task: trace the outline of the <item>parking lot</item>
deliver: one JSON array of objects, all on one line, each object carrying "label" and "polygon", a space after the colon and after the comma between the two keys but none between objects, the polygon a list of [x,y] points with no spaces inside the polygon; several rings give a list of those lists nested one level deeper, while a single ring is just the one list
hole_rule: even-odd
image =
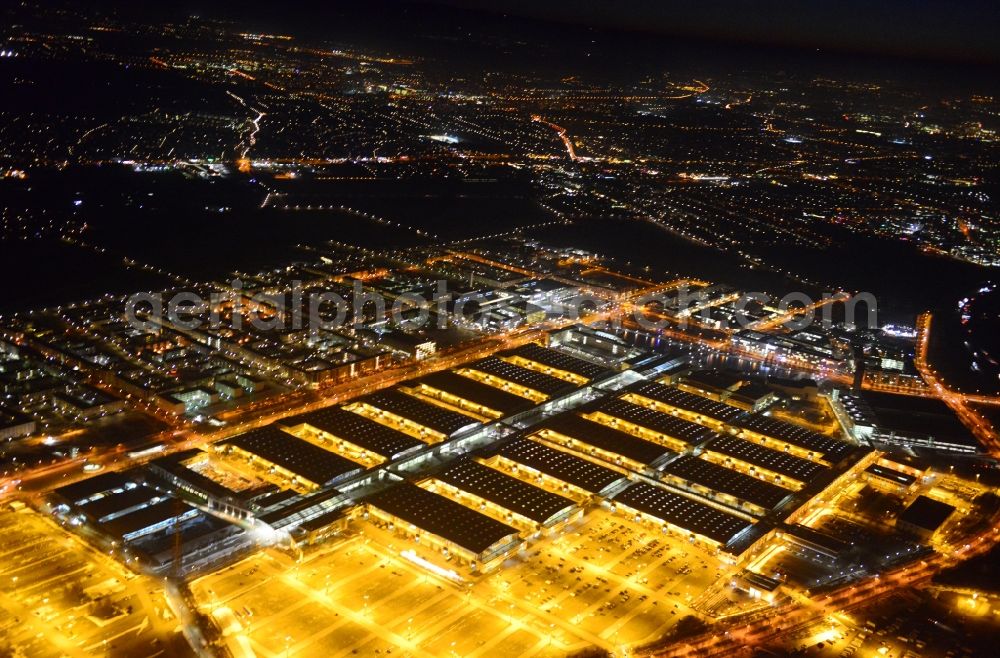
[{"label": "parking lot", "polygon": [[50,519],[28,508],[15,511],[6,505],[0,513],[0,535],[4,538],[0,551],[0,653],[7,647],[18,647],[24,656],[102,656],[107,655],[164,656],[186,656],[192,654],[185,641],[175,631],[177,623],[170,612],[159,581],[133,574],[108,555],[99,553],[76,536],[65,531]]},{"label": "parking lot", "polygon": [[415,546],[365,523],[356,521],[351,536],[320,547],[298,561],[277,552],[262,553],[194,582],[192,589],[203,611],[214,616],[227,631],[236,655],[282,656],[305,655],[383,655],[397,651],[410,656],[515,656],[560,655],[592,645],[612,649],[656,639],[692,610],[690,606],[723,574],[719,560],[682,538],[668,536],[602,510],[594,510],[582,522],[554,538],[541,539],[492,574],[460,584],[442,578],[399,555]]}]

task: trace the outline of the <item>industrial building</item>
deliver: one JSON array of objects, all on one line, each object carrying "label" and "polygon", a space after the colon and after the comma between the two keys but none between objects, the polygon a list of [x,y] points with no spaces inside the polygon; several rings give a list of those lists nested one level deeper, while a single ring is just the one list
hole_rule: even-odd
[{"label": "industrial building", "polygon": [[616,496],[613,501],[616,506],[623,507],[669,530],[696,540],[700,540],[714,547],[726,549],[736,545],[738,538],[754,526],[753,522],[691,498],[654,485],[640,482],[630,486]]},{"label": "industrial building", "polygon": [[306,432],[330,441],[344,442],[376,455],[387,462],[421,450],[426,444],[402,432],[340,407],[328,407],[322,409],[282,419],[277,423],[294,433]]},{"label": "industrial building", "polygon": [[572,354],[577,354],[585,360],[592,360],[610,366],[626,365],[646,355],[644,351],[635,347],[615,334],[583,325],[576,325],[569,328],[554,332],[550,334],[550,346],[557,346],[561,351]]},{"label": "industrial building", "polygon": [[387,390],[374,393],[361,397],[343,408],[360,413],[378,422],[388,422],[398,425],[398,428],[428,443],[435,443],[458,437],[472,431],[481,426],[481,421],[469,416],[429,402],[397,390]]},{"label": "industrial building", "polygon": [[[744,375],[722,370],[701,370],[682,376],[677,384],[679,389],[739,408],[745,411],[760,412],[778,400],[780,396],[770,387],[759,382],[748,380]],[[673,383],[674,377],[668,381],[661,378],[661,383]]]},{"label": "industrial building", "polygon": [[656,382],[643,381],[626,388],[623,399],[631,402],[681,416],[714,429],[721,430],[746,414],[743,410]]},{"label": "industrial building", "polygon": [[198,514],[185,523],[172,527],[166,532],[146,535],[130,544],[130,549],[139,552],[153,571],[159,573],[169,573],[184,576],[212,568],[251,551],[254,546],[248,532],[219,518],[204,514]]},{"label": "industrial building", "polygon": [[567,411],[544,421],[533,428],[538,436],[565,446],[600,458],[620,466],[625,466],[637,471],[654,470],[669,458],[678,453],[658,443],[644,439],[581,416],[575,411]]},{"label": "industrial building", "polygon": [[488,502],[506,511],[509,516],[519,517],[533,524],[537,529],[552,530],[562,525],[575,516],[579,509],[573,500],[527,483],[517,478],[472,460],[462,460],[434,476],[436,480]]},{"label": "industrial building", "polygon": [[850,421],[852,433],[856,439],[878,446],[916,448],[930,450],[963,453],[975,453],[984,450],[979,442],[944,402],[934,399],[866,391],[856,395],[842,395],[839,400]]},{"label": "industrial building", "polygon": [[118,494],[139,486],[133,479],[120,472],[106,472],[84,480],[57,488],[53,493],[70,506],[81,506],[109,495]]},{"label": "industrial building", "polygon": [[916,535],[922,539],[927,540],[935,536],[952,516],[957,509],[953,506],[920,494],[901,514],[896,521],[896,527]]},{"label": "industrial building", "polygon": [[764,514],[780,505],[791,496],[794,492],[757,477],[742,473],[691,455],[684,455],[669,463],[664,469],[665,481],[724,504],[738,507],[754,514]]},{"label": "industrial building", "polygon": [[495,356],[493,356],[472,363],[458,371],[464,375],[469,376],[468,371],[483,373],[483,381],[490,383],[489,378],[494,378],[502,382],[506,382],[532,390],[548,398],[558,397],[569,393],[576,389],[575,385],[562,379],[510,363]]},{"label": "industrial building", "polygon": [[95,531],[90,540],[101,543],[102,550],[120,551],[125,558],[138,558],[155,573],[185,574],[209,567],[249,549],[251,544],[248,534],[242,528],[212,516],[144,482],[147,473],[134,470],[125,473],[111,472],[55,489],[53,511],[74,526],[85,525]]},{"label": "industrial building", "polygon": [[0,440],[9,440],[22,437],[27,436],[35,432],[37,428],[37,423],[32,417],[22,412],[16,410],[0,407]]},{"label": "industrial building", "polygon": [[[178,500],[160,496],[149,490],[143,504],[131,506],[125,514],[104,517],[108,520],[98,522],[100,526],[110,536],[119,538],[127,544],[142,537],[167,530],[199,515],[198,510]],[[82,510],[87,513],[87,506]],[[106,511],[102,506],[101,512]]]},{"label": "industrial building", "polygon": [[345,528],[348,519],[345,512],[354,502],[347,496],[333,487],[312,493],[285,497],[279,494],[274,501],[269,503],[259,516],[259,521],[274,530],[286,532],[295,539],[307,543],[316,542]]},{"label": "industrial building", "polygon": [[733,336],[734,346],[759,356],[803,362],[819,368],[846,368],[853,369],[853,359],[850,351],[833,344],[825,335],[806,330],[790,334],[779,335],[746,329]]},{"label": "industrial building", "polygon": [[656,382],[640,382],[627,388],[623,396],[624,400],[655,409],[659,408],[720,432],[732,433],[742,438],[779,450],[787,451],[799,456],[828,465],[839,462],[853,451],[855,446],[850,443],[766,415],[749,413],[741,409],[676,388],[672,388]]},{"label": "industrial building", "polygon": [[812,480],[827,469],[820,464],[788,453],[775,450],[732,436],[720,436],[706,444],[703,454],[707,455],[714,461],[720,461],[725,464],[738,464],[754,475],[768,476],[773,482],[781,486],[798,488]]},{"label": "industrial building", "polygon": [[611,495],[628,482],[627,476],[622,472],[595,463],[586,459],[523,437],[518,437],[504,445],[497,453],[499,457],[513,465],[515,474],[529,476],[533,475],[541,480],[547,479],[554,482],[565,491],[574,491],[584,495],[604,497]]},{"label": "industrial building", "polygon": [[452,372],[442,371],[428,375],[406,385],[403,390],[442,401],[450,406],[455,407],[487,422],[515,415],[530,409],[535,405],[530,399]]},{"label": "industrial building", "polygon": [[903,495],[910,491],[918,481],[916,476],[875,463],[865,469],[863,476],[868,484],[874,488],[885,490],[898,495]]},{"label": "industrial building", "polygon": [[736,391],[740,388],[744,381],[742,376],[732,372],[720,370],[702,370],[690,373],[677,384],[678,389],[720,402],[724,402]]},{"label": "industrial building", "polygon": [[253,514],[250,506],[244,497],[209,478],[190,467],[193,462],[209,459],[209,454],[197,449],[191,449],[153,460],[147,466],[148,474],[174,493],[208,509],[213,512],[231,518],[246,521],[252,520]]},{"label": "industrial building", "polygon": [[578,385],[583,385],[608,375],[611,371],[604,367],[562,352],[531,343],[516,348],[500,352],[499,357],[515,365],[547,374]]},{"label": "industrial building", "polygon": [[753,381],[745,382],[735,391],[731,393],[725,401],[729,405],[751,412],[762,412],[780,399],[777,391],[768,385]]},{"label": "industrial building", "polygon": [[757,415],[749,415],[734,421],[732,425],[740,431],[739,435],[743,438],[755,441],[772,448],[789,451],[813,460],[821,460],[829,464],[837,463],[854,450],[855,446],[845,441],[829,437],[819,433],[769,416]]},{"label": "industrial building", "polygon": [[701,444],[717,435],[715,431],[698,424],[664,412],[638,405],[616,397],[607,397],[595,401],[581,408],[581,412],[588,418],[602,423],[644,439],[660,443],[678,452]]},{"label": "industrial building", "polygon": [[408,536],[417,544],[435,549],[446,559],[455,558],[475,572],[485,573],[494,569],[517,550],[520,543],[518,530],[443,496],[429,491],[410,483],[403,482],[364,499],[366,509],[370,515],[383,522],[388,529]]},{"label": "industrial building", "polygon": [[359,474],[364,468],[350,460],[297,437],[274,426],[269,425],[226,440],[216,445],[217,449],[241,455],[260,469],[285,476],[292,483],[311,490],[333,485],[339,481]]}]

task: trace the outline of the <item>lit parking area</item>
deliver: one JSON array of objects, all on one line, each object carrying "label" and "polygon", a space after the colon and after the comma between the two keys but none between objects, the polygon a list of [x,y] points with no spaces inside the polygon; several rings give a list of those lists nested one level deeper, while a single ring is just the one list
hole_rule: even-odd
[{"label": "lit parking area", "polygon": [[194,595],[203,612],[228,621],[228,641],[244,655],[250,652],[259,656],[329,655],[383,655],[390,651],[413,656],[511,656],[564,655],[593,645],[613,650],[657,639],[692,610],[700,596],[726,574],[725,566],[706,550],[676,536],[668,536],[600,508],[555,537],[531,544],[490,575],[453,583],[405,556],[415,548],[411,542],[366,522],[353,520],[350,536],[307,553],[298,563],[278,552],[261,553],[193,583]]},{"label": "lit parking area", "polygon": [[188,645],[176,631],[178,622],[170,611],[160,581],[134,574],[109,555],[100,553],[44,516],[28,508],[12,511],[6,507],[0,514],[0,536],[4,537],[0,553],[0,646],[17,646],[23,656],[92,656],[96,655],[175,656],[192,655]]}]

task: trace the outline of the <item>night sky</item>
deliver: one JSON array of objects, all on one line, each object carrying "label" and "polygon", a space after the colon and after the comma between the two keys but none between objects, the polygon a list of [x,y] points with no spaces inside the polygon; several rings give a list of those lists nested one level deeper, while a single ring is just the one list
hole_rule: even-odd
[{"label": "night sky", "polygon": [[768,45],[826,49],[933,58],[1000,62],[1000,3],[992,0],[656,0],[440,0],[445,4],[602,27],[644,31],[674,35]]},{"label": "night sky", "polygon": [[468,11],[527,18],[606,29],[639,32],[701,40],[774,47],[847,52],[1000,65],[1000,3],[995,0],[367,0],[302,0],[280,4],[269,0],[184,0],[154,5],[117,0],[53,0],[146,15],[157,12],[221,15],[289,25],[306,21],[314,29],[336,22],[337,16],[371,14],[371,29],[399,18],[405,22],[423,9],[438,22],[460,22],[469,16]]}]

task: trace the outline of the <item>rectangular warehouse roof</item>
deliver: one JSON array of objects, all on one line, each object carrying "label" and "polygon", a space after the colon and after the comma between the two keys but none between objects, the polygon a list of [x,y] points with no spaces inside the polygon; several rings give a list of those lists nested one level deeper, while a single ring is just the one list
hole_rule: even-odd
[{"label": "rectangular warehouse roof", "polygon": [[99,495],[114,491],[119,491],[137,486],[126,473],[111,471],[78,482],[65,485],[54,490],[54,492],[71,503],[80,504],[84,501]]},{"label": "rectangular warehouse roof", "polygon": [[876,464],[873,464],[865,470],[865,472],[896,483],[903,486],[908,487],[913,484],[916,480],[914,476]]},{"label": "rectangular warehouse roof", "polygon": [[529,343],[522,346],[499,353],[503,356],[518,356],[545,366],[579,375],[591,381],[609,372],[607,368],[559,351],[548,348],[533,343]]},{"label": "rectangular warehouse roof", "polygon": [[416,384],[423,385],[487,408],[507,416],[513,415],[532,408],[534,404],[529,400],[514,394],[454,373],[446,371],[439,371],[416,380]]},{"label": "rectangular warehouse roof", "polygon": [[237,436],[224,441],[223,445],[231,445],[253,454],[270,463],[276,465],[309,481],[322,486],[350,474],[362,472],[363,468],[354,462],[283,431],[272,425],[269,425]]},{"label": "rectangular warehouse roof", "polygon": [[478,555],[504,539],[518,535],[517,530],[445,497],[428,491],[413,484],[404,482],[366,498],[364,502],[425,531],[438,536]]},{"label": "rectangular warehouse roof", "polygon": [[98,522],[104,522],[162,500],[165,496],[153,489],[145,486],[138,486],[113,495],[105,496],[82,505],[81,509],[94,520]]},{"label": "rectangular warehouse roof", "polygon": [[655,382],[639,382],[625,389],[626,391],[681,409],[717,420],[726,423],[732,423],[746,414],[743,410],[690,393]]},{"label": "rectangular warehouse roof", "polygon": [[547,374],[524,368],[500,359],[494,355],[485,359],[469,364],[469,368],[531,389],[552,397],[556,397],[572,391],[576,388],[573,384]]},{"label": "rectangular warehouse roof", "polygon": [[738,535],[753,524],[746,520],[690,498],[650,484],[639,482],[627,488],[615,497],[614,502],[623,505],[724,545],[728,544]]},{"label": "rectangular warehouse roof", "polygon": [[600,494],[627,478],[623,473],[604,467],[582,458],[525,438],[516,438],[501,448],[498,454],[508,459],[594,494]]},{"label": "rectangular warehouse roof", "polygon": [[964,446],[971,450],[981,448],[980,443],[949,406],[939,399],[865,391],[860,396],[869,406],[873,413],[875,426],[883,434],[896,435],[898,439],[905,440],[931,439],[934,443]]},{"label": "rectangular warehouse roof", "polygon": [[169,522],[179,521],[197,515],[197,510],[177,499],[168,499],[136,510],[102,524],[105,531],[114,536],[126,538],[130,536]]},{"label": "rectangular warehouse roof", "polygon": [[196,457],[202,452],[199,448],[174,453],[154,460],[149,465],[154,470],[159,469],[184,482],[189,486],[207,496],[212,496],[222,500],[228,499],[241,500],[242,496],[187,466],[184,462]]},{"label": "rectangular warehouse roof", "polygon": [[801,482],[809,482],[827,468],[811,461],[783,452],[771,449],[749,441],[729,436],[720,436],[706,445],[706,449],[712,451],[724,454],[773,472],[792,478]]},{"label": "rectangular warehouse roof", "polygon": [[773,509],[793,492],[773,484],[690,455],[685,455],[666,465],[664,472],[690,482],[734,497],[766,509]]},{"label": "rectangular warehouse roof", "polygon": [[389,390],[376,392],[358,399],[357,401],[404,418],[424,427],[438,432],[448,437],[454,436],[464,431],[471,429],[480,424],[477,420],[459,413],[442,408],[396,390]]},{"label": "rectangular warehouse roof", "polygon": [[601,450],[617,454],[637,462],[648,465],[658,461],[664,457],[676,453],[657,443],[645,440],[607,426],[584,418],[571,411],[548,419],[533,428],[539,430],[550,430]]},{"label": "rectangular warehouse roof", "polygon": [[715,431],[693,422],[662,412],[628,402],[619,398],[605,398],[592,403],[585,411],[597,411],[676,439],[690,445],[697,445],[717,435]]},{"label": "rectangular warehouse roof", "polygon": [[574,501],[534,486],[500,471],[470,460],[457,463],[435,476],[439,479],[457,488],[487,500],[538,523],[543,524],[559,514],[574,506]]},{"label": "rectangular warehouse roof", "polygon": [[343,506],[335,505],[331,502],[338,498],[344,497],[343,493],[335,489],[328,489],[307,494],[295,496],[293,501],[283,506],[272,509],[259,516],[259,520],[276,529],[284,528],[293,525],[305,518],[310,518],[332,507],[343,510]]},{"label": "rectangular warehouse roof", "polygon": [[777,419],[766,416],[752,415],[734,422],[734,426],[752,431],[799,447],[817,454],[831,462],[835,463],[852,451],[853,446],[849,443],[826,436],[814,431]]},{"label": "rectangular warehouse roof", "polygon": [[956,510],[954,506],[928,497],[924,495],[920,495],[900,514],[899,521],[911,524],[928,531],[933,532],[940,528]]},{"label": "rectangular warehouse roof", "polygon": [[287,427],[293,427],[303,423],[379,455],[387,459],[392,459],[410,450],[422,447],[426,444],[400,431],[339,407],[329,407],[283,419],[279,423]]}]

